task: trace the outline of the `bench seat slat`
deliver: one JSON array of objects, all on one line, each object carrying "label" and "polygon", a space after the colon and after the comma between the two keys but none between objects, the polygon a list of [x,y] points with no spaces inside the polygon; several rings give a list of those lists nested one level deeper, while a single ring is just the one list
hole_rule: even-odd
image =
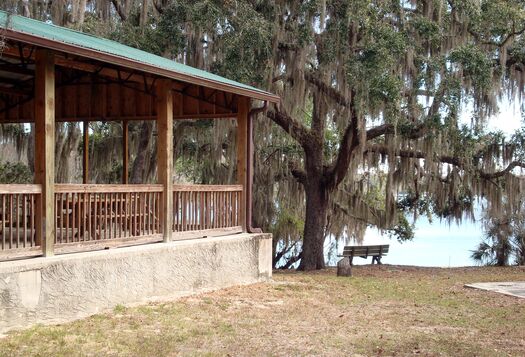
[{"label": "bench seat slat", "polygon": [[389,250],[389,245],[371,245],[369,246],[346,246],[344,247],[342,256],[359,256],[365,258],[372,256],[372,257],[379,256],[386,256]]}]

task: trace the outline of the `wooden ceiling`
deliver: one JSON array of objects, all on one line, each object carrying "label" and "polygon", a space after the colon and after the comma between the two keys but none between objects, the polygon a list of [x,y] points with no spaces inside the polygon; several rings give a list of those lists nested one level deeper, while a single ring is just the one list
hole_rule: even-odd
[{"label": "wooden ceiling", "polygon": [[[156,105],[155,84],[159,78],[154,75],[102,62],[94,58],[87,58],[55,51],[56,79],[55,112],[56,121],[63,122],[90,121],[156,120]],[[0,123],[29,123],[34,121],[34,92],[35,46],[10,40],[0,52]],[[225,118],[235,117],[237,112],[238,95],[194,84],[181,82],[173,80],[174,119]]]}]

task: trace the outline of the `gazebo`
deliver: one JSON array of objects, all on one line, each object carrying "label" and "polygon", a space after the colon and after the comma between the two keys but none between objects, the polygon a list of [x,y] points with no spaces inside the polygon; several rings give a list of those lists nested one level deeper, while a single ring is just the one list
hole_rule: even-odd
[{"label": "gazebo", "polygon": [[[167,242],[191,238],[221,236],[253,231],[251,224],[252,141],[251,116],[256,109],[251,109],[253,101],[279,103],[279,96],[240,83],[108,40],[23,17],[0,12],[0,38],[4,43],[0,53],[0,123],[35,123],[35,179],[32,185],[0,184],[0,260],[42,255],[46,257],[57,254],[163,241]],[[203,119],[235,118],[237,122],[237,185],[180,185],[173,182],[173,121],[180,119]],[[55,122],[82,122],[84,126],[84,148],[89,144],[88,126],[90,121],[119,121],[123,128],[123,165],[122,184],[89,184],[88,150],[83,152],[83,184],[55,184]],[[157,137],[158,184],[128,184],[128,122],[135,120],[156,120]]]}]

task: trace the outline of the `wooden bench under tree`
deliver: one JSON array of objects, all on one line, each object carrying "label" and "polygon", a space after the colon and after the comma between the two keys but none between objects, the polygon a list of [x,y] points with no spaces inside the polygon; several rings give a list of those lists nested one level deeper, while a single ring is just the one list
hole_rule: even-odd
[{"label": "wooden bench under tree", "polygon": [[351,265],[353,265],[353,257],[357,256],[365,259],[372,256],[372,264],[376,263],[381,265],[381,258],[387,254],[389,250],[389,245],[387,244],[385,245],[363,245],[349,246],[345,246],[343,250],[343,254],[339,257],[348,257]]}]

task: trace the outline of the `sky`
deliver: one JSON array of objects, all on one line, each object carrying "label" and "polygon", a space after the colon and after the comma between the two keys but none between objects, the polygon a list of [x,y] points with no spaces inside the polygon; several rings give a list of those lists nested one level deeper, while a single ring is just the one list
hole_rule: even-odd
[{"label": "sky", "polygon": [[[400,243],[395,239],[390,239],[387,235],[383,236],[374,228],[368,228],[365,237],[363,244],[386,243],[390,244],[390,250],[388,255],[382,259],[382,263],[389,264],[446,267],[471,266],[476,264],[470,257],[471,251],[475,249],[484,235],[482,224],[479,220],[480,214],[476,214],[477,222],[464,221],[459,225],[454,223],[450,224],[434,219],[431,224],[424,216],[416,222],[414,239],[408,242]],[[519,105],[503,100],[500,105],[500,112],[488,121],[488,130],[501,130],[508,136],[512,135],[515,131],[521,127],[521,115]],[[371,259],[354,258],[354,264],[369,264]],[[470,116],[466,110],[465,121]],[[343,250],[341,244],[339,251]]]}]

